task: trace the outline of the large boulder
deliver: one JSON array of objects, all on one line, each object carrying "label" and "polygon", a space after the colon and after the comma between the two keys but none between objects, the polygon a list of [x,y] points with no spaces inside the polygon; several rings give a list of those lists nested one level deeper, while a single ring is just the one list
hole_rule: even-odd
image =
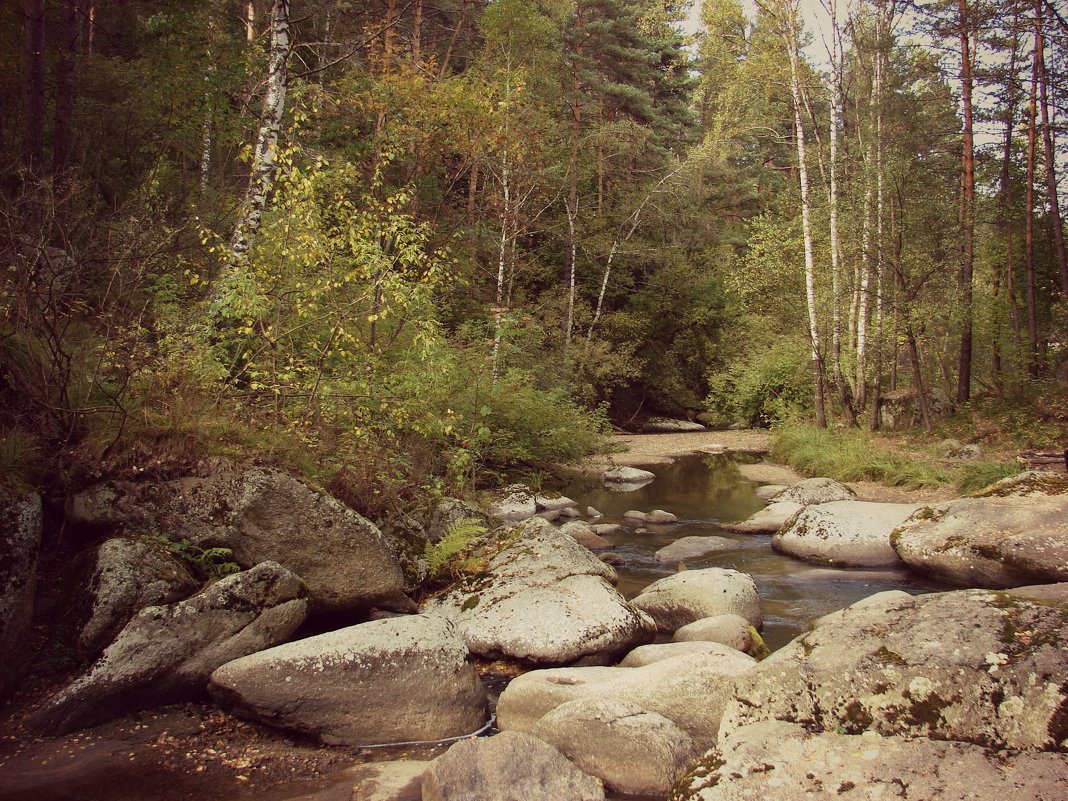
[{"label": "large boulder", "polygon": [[1068,580],[1068,495],[1012,495],[962,498],[921,508],[894,531],[891,542],[901,559],[913,569],[959,585],[978,587],[1001,588]]},{"label": "large boulder", "polygon": [[168,606],[152,606],[141,611],[126,626],[90,670],[48,701],[35,717],[33,725],[46,733],[62,733],[102,722],[126,712],[202,697],[212,672],[222,664],[286,641],[305,619],[308,607],[305,588],[298,577],[276,563],[265,562],[241,573],[228,576],[188,600]]},{"label": "large boulder", "polygon": [[642,425],[642,432],[647,434],[652,433],[673,433],[694,432],[707,431],[706,426],[696,422],[671,418],[661,417],[650,417]]},{"label": "large boulder", "polygon": [[887,590],[867,596],[842,609],[830,612],[812,621],[811,628],[817,628],[821,626],[840,622],[858,610],[866,608],[889,607],[913,597],[910,593],[900,590]]},{"label": "large boulder", "polygon": [[637,489],[649,483],[655,479],[655,474],[649,471],[627,466],[617,466],[605,471],[601,477],[602,483],[609,488],[621,491],[629,491]]},{"label": "large boulder", "polygon": [[840,501],[856,500],[856,493],[848,487],[832,479],[824,477],[805,479],[775,495],[774,501],[779,502],[789,501],[805,506]]},{"label": "large boulder", "polygon": [[630,606],[609,582],[615,582],[616,572],[573,539],[537,517],[508,531],[497,532],[496,552],[488,561],[482,575],[465,581],[423,605],[425,612],[453,620],[471,652],[488,657],[506,656],[542,664],[568,664],[581,659],[604,661],[652,639],[656,628],[649,617]]},{"label": "large boulder", "polygon": [[605,796],[601,782],[583,772],[552,746],[527,734],[506,731],[492,737],[467,739],[454,744],[447,752],[433,761],[422,775],[422,801],[570,801],[603,801]]},{"label": "large boulder", "polygon": [[1046,753],[994,753],[973,744],[898,737],[860,736],[814,731],[792,723],[769,721],[743,727],[722,740],[717,747],[705,755],[680,782],[673,801],[795,801],[799,799],[866,801],[900,798],[946,801],[973,801],[980,798],[1002,801],[1056,801],[1068,797],[1068,763],[1062,755]]},{"label": "large boulder", "polygon": [[226,663],[213,672],[209,690],[215,699],[238,715],[317,738],[327,744],[365,745],[440,739],[471,734],[486,722],[486,692],[476,672],[467,660],[468,651],[452,625],[443,619],[417,615],[373,621],[282,645]]},{"label": "large boulder", "polygon": [[918,505],[851,501],[836,501],[804,507],[772,537],[772,547],[777,551],[799,559],[824,565],[878,568],[898,566],[901,562],[890,542],[891,533],[918,509]]},{"label": "large boulder", "polygon": [[42,505],[40,496],[35,493],[11,489],[0,483],[0,652],[5,655],[0,661],[0,699],[4,698],[14,690],[25,670],[27,650],[24,646],[32,621],[38,557],[42,534]]},{"label": "large boulder", "polygon": [[781,720],[819,729],[855,734],[871,730],[883,735],[920,736],[968,742],[992,748],[1068,750],[1068,645],[1068,604],[1004,592],[969,590],[922,596],[850,610],[838,621],[823,625],[798,638],[737,679],[735,697],[723,717],[724,732],[730,733],[745,725],[766,720]]},{"label": "large boulder", "polygon": [[447,533],[450,527],[463,520],[475,520],[489,528],[490,524],[490,516],[480,508],[464,500],[446,497],[437,502],[427,516],[425,526],[427,536],[430,541],[436,543]]},{"label": "large boulder", "polygon": [[277,470],[255,468],[243,472],[155,483],[107,482],[74,496],[68,504],[68,522],[119,525],[133,530],[154,532],[174,540],[186,539],[201,547],[224,547],[232,549],[234,561],[246,569],[262,561],[276,561],[300,576],[307,586],[313,611],[336,613],[361,612],[373,607],[410,611],[413,603],[403,594],[404,580],[400,566],[379,528],[329,495]]},{"label": "large boulder", "polygon": [[1062,496],[1068,494],[1068,473],[1042,470],[1029,470],[1004,478],[973,494],[973,497],[1023,497],[1046,496]]},{"label": "large boulder", "polygon": [[[692,641],[676,641],[665,643],[656,643],[639,646],[626,655],[619,663],[618,667],[640,667],[679,656],[694,654],[710,654],[718,658],[741,664],[739,657],[741,651],[719,642],[700,640]],[[756,660],[751,658],[754,665]]]},{"label": "large boulder", "polygon": [[735,614],[723,614],[697,620],[674,631],[673,641],[677,643],[696,642],[708,642],[719,643],[758,659],[766,657],[769,652],[761,636],[745,618]]},{"label": "large boulder", "polygon": [[755,582],[748,574],[726,568],[707,568],[696,570],[686,570],[671,575],[650,584],[630,602],[632,606],[647,613],[655,620],[658,632],[670,634],[683,626],[700,619],[728,613],[740,615],[759,630],[762,626],[762,617]]},{"label": "large boulder", "polygon": [[[914,386],[887,392],[880,397],[879,408],[880,427],[885,430],[900,430],[917,426],[922,420],[920,393]],[[948,416],[953,410],[953,403],[945,391],[937,387],[926,389],[928,412],[932,420]]]},{"label": "large boulder", "polygon": [[85,606],[89,611],[88,618],[82,627],[76,643],[77,655],[84,660],[95,658],[115,637],[137,612],[149,606],[169,604],[185,599],[197,591],[199,587],[173,553],[156,542],[117,538],[107,540],[95,549],[85,591]]},{"label": "large boulder", "polygon": [[710,746],[715,740],[725,705],[731,697],[736,678],[752,668],[755,661],[741,653],[730,654],[722,650],[715,652],[693,653],[657,661],[640,667],[595,667],[561,668],[531,671],[513,679],[500,697],[497,709],[499,728],[534,733],[541,718],[562,704],[579,699],[607,699],[631,704],[648,711],[655,712],[672,721],[690,736],[702,748]]},{"label": "large boulder", "polygon": [[608,789],[621,794],[666,796],[681,773],[700,753],[692,738],[669,719],[634,704],[613,699],[578,699],[562,704],[544,715],[535,725],[532,734],[558,749],[583,771],[602,780]]},{"label": "large boulder", "polygon": [[612,543],[598,534],[590,524],[583,521],[576,520],[561,525],[559,530],[583,546],[591,550],[600,550],[612,547]]}]

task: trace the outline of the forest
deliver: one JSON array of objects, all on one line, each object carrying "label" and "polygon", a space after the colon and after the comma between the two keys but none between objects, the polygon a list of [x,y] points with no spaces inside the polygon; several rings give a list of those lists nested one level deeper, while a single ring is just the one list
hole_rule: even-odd
[{"label": "forest", "polygon": [[720,427],[797,424],[878,429],[885,397],[916,397],[919,427],[929,431],[942,410],[980,410],[1022,448],[1049,445],[1068,417],[1068,276],[1063,215],[1068,89],[1068,19],[1052,0],[756,0],[707,0],[697,8],[670,0],[191,0],[20,0],[0,9],[0,434],[0,472],[8,482],[65,488],[103,477],[169,477],[235,460],[277,464],[317,480],[370,516],[421,492],[461,492],[518,466],[534,472],[596,451],[613,428],[636,430],[650,416],[685,418]]}]

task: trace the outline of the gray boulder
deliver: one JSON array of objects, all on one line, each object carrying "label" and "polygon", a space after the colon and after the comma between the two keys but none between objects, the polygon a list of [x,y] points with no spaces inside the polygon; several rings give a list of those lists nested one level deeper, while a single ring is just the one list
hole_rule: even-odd
[{"label": "gray boulder", "polygon": [[548,712],[535,725],[531,734],[555,747],[586,773],[600,779],[608,789],[621,794],[666,796],[681,773],[700,753],[692,738],[669,719],[633,704],[612,699],[579,699],[562,704]]},{"label": "gray boulder", "polygon": [[433,761],[424,773],[422,779],[422,801],[556,801],[604,801],[604,791],[600,781],[584,773],[555,748],[536,738],[519,732],[507,731],[492,737],[467,739],[454,744],[447,752]]},{"label": "gray boulder", "polygon": [[197,591],[198,585],[174,555],[157,543],[128,539],[108,539],[95,550],[84,604],[89,610],[89,616],[77,639],[76,650],[80,659],[93,659],[107,646],[136,613],[148,606],[162,605],[183,600]]},{"label": "gray boulder", "polygon": [[[901,430],[919,425],[922,421],[922,415],[919,389],[909,387],[884,393],[881,397],[879,409],[880,427],[885,430]],[[946,417],[953,412],[953,403],[945,391],[937,387],[933,387],[926,390],[928,410],[931,419]]]},{"label": "gray boulder", "polygon": [[772,499],[788,488],[785,484],[765,484],[755,488],[754,493],[759,497],[766,500]]},{"label": "gray boulder", "polygon": [[853,501],[835,501],[804,507],[772,537],[772,547],[777,551],[802,560],[825,565],[877,568],[899,566],[900,561],[890,541],[892,532],[920,507],[915,504],[900,504]]},{"label": "gray boulder", "polygon": [[655,627],[650,617],[631,607],[611,585],[616,579],[615,571],[574,540],[537,517],[510,530],[497,533],[496,551],[480,576],[463,582],[424,604],[424,612],[452,620],[472,653],[490,657],[506,656],[542,664],[567,664],[580,659],[609,659],[653,638]]},{"label": "gray boulder", "polygon": [[937,447],[938,452],[943,458],[962,461],[979,459],[981,456],[981,450],[979,446],[974,444],[965,444],[955,439],[946,439],[939,443]]},{"label": "gray boulder", "polygon": [[840,623],[852,614],[860,610],[892,607],[900,602],[912,600],[913,595],[901,590],[888,590],[873,594],[857,601],[845,608],[831,612],[818,618],[812,622],[811,627],[816,628],[834,623]]},{"label": "gray boulder", "polygon": [[533,733],[539,720],[565,702],[581,699],[612,700],[631,704],[645,710],[655,712],[672,721],[704,748],[714,743],[725,705],[732,696],[735,679],[754,667],[754,661],[743,654],[732,654],[722,650],[715,652],[692,653],[658,661],[639,667],[587,667],[535,670],[514,678],[499,698],[497,711],[499,728]]},{"label": "gray boulder", "polygon": [[806,506],[837,501],[848,501],[855,500],[857,496],[853,490],[837,481],[824,477],[817,477],[804,480],[784,490],[774,497],[776,502],[790,501]]},{"label": "gray boulder", "polygon": [[698,570],[687,570],[671,575],[652,583],[630,602],[632,606],[649,614],[656,622],[658,631],[670,634],[683,626],[700,619],[728,613],[739,615],[759,630],[763,625],[755,581],[747,574],[725,568],[706,568]]},{"label": "gray boulder", "polygon": [[605,471],[601,477],[602,483],[611,489],[626,491],[637,489],[649,483],[655,479],[655,474],[648,471],[626,466],[618,466]]},{"label": "gray boulder", "polygon": [[953,740],[994,748],[1068,750],[1068,685],[1063,678],[1068,674],[1068,604],[982,590],[969,590],[921,596],[849,611],[839,622],[823,625],[798,638],[737,679],[735,696],[722,721],[727,734],[755,722],[777,719],[824,730],[856,734],[871,730],[880,734]]},{"label": "gray boulder", "polygon": [[1068,473],[1062,472],[1030,470],[1000,480],[973,494],[974,497],[1014,497],[1059,496],[1068,494]]},{"label": "gray boulder", "polygon": [[673,798],[682,801],[795,801],[802,798],[855,801],[880,801],[891,798],[922,799],[926,801],[973,801],[981,798],[1002,801],[1056,801],[1068,797],[1068,763],[1062,755],[1046,753],[994,753],[972,744],[888,736],[854,736],[831,732],[814,732],[795,724],[771,721],[745,726],[724,739],[689,771]]},{"label": "gray boulder", "polygon": [[0,661],[0,700],[6,698],[15,688],[25,672],[27,651],[24,647],[32,622],[37,575],[37,564],[42,534],[42,505],[40,496],[33,492],[14,490],[0,483],[0,651],[4,656]]},{"label": "gray boulder", "polygon": [[743,521],[729,521],[719,523],[720,527],[726,530],[739,533],[756,534],[774,534],[803,507],[798,503],[790,501],[780,501],[776,498],[772,502]]},{"label": "gray boulder", "polygon": [[761,636],[745,618],[735,614],[723,614],[697,620],[680,628],[674,632],[673,641],[677,643],[694,642],[708,642],[719,643],[758,659],[766,657],[769,652]]},{"label": "gray boulder", "polygon": [[890,542],[902,560],[914,570],[960,585],[977,587],[1000,588],[1068,580],[1068,495],[1068,494],[962,498],[921,508],[894,531]]},{"label": "gray boulder", "polygon": [[446,533],[451,526],[462,520],[477,520],[488,528],[490,527],[490,518],[485,511],[472,504],[457,498],[444,498],[435,504],[426,518],[425,528],[428,539],[432,542],[438,542]]},{"label": "gray boulder", "polygon": [[560,526],[560,532],[572,538],[581,545],[591,550],[599,550],[612,547],[612,543],[598,534],[590,524],[580,521],[571,521]]},{"label": "gray boulder", "polygon": [[520,484],[512,484],[500,490],[496,499],[489,507],[488,511],[490,515],[505,522],[517,522],[531,518],[539,511],[535,499],[535,493],[530,488]]},{"label": "gray boulder", "polygon": [[403,594],[404,580],[400,566],[379,528],[329,495],[277,470],[256,468],[239,473],[225,473],[206,478],[187,478],[157,483],[107,482],[75,496],[68,502],[68,522],[123,525],[130,529],[158,532],[174,540],[189,539],[193,544],[231,548],[235,561],[245,569],[263,561],[275,561],[297,574],[307,585],[313,611],[349,614],[376,606],[410,612],[413,603]]},{"label": "gray boulder", "polygon": [[642,433],[680,433],[705,431],[708,429],[703,425],[692,421],[661,417],[650,417],[642,426]]},{"label": "gray boulder", "polygon": [[211,673],[222,664],[286,641],[305,619],[307,612],[306,590],[298,577],[276,563],[266,562],[241,573],[228,576],[189,599],[173,605],[148,607],[135,616],[87,673],[49,700],[35,716],[32,725],[47,733],[58,734],[99,723],[128,712],[203,697]]},{"label": "gray boulder", "polygon": [[[736,665],[740,664],[741,651],[719,642],[693,640],[695,641],[679,641],[667,643],[657,643],[640,646],[632,651],[619,663],[618,667],[640,667],[680,656],[695,654],[709,654],[715,657],[732,662]],[[750,658],[753,665],[757,660]]]},{"label": "gray boulder", "polygon": [[369,622],[271,648],[221,665],[211,676],[210,692],[220,704],[247,718],[311,736],[327,744],[365,745],[440,739],[469,734],[480,728],[486,720],[486,692],[474,668],[467,661],[468,651],[451,624],[439,618],[416,615]]},{"label": "gray boulder", "polygon": [[656,561],[665,564],[677,564],[682,561],[699,558],[712,553],[736,548],[740,545],[732,539],[714,536],[688,536],[676,540],[669,545],[657,550],[653,556]]}]

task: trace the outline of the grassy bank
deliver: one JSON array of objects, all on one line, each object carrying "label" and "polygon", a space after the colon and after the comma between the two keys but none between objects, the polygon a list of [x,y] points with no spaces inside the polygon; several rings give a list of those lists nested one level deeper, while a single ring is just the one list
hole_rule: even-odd
[{"label": "grassy bank", "polygon": [[865,431],[821,429],[810,425],[791,423],[777,430],[772,452],[775,457],[806,476],[826,476],[841,481],[872,481],[894,486],[913,488],[952,486],[962,493],[972,492],[1002,478],[1019,473],[1019,466],[1012,461],[1000,460],[953,461],[940,458],[936,445],[913,442],[905,436],[892,439],[885,436],[874,436]]}]

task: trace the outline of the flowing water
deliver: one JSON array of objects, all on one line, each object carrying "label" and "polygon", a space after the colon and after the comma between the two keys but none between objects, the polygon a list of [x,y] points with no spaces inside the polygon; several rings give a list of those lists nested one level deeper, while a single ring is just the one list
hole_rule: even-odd
[{"label": "flowing water", "polygon": [[629,493],[606,489],[596,478],[578,478],[561,490],[584,510],[588,504],[605,514],[604,523],[622,523],[624,511],[661,509],[675,514],[680,522],[669,525],[626,525],[622,531],[607,536],[625,563],[618,567],[620,591],[629,599],[653,581],[677,571],[677,566],[658,563],[654,558],[655,551],[684,536],[718,536],[733,540],[738,546],[685,562],[686,568],[725,567],[748,573],[755,579],[761,600],[764,619],[763,637],[773,651],[809,629],[812,620],[879,591],[898,588],[916,595],[946,588],[942,585],[922,579],[903,570],[867,570],[823,568],[780,555],[771,549],[771,536],[732,533],[721,528],[718,522],[742,520],[767,503],[755,494],[756,485],[744,478],[728,456],[697,455],[680,458],[673,463],[646,467],[658,477],[652,482]]}]

